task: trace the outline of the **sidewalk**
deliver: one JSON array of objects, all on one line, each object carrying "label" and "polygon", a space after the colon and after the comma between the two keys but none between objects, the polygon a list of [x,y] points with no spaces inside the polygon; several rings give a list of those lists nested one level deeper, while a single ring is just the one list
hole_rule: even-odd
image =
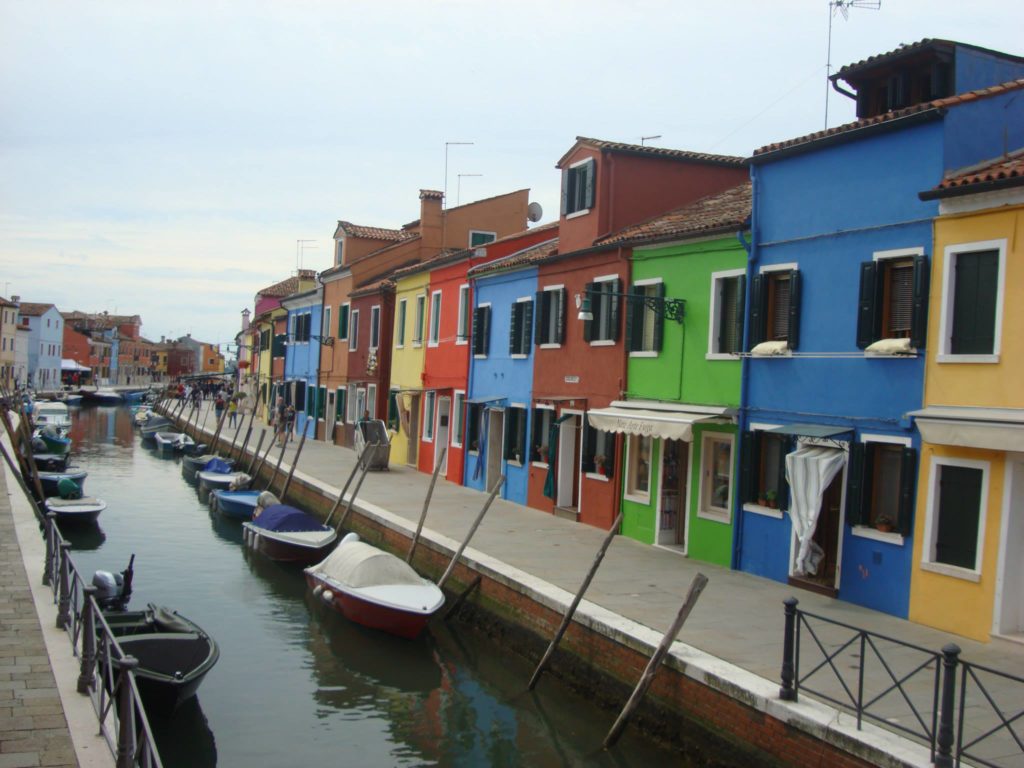
[{"label": "sidewalk", "polygon": [[[619,537],[612,544],[580,607],[601,608],[663,634],[675,617],[695,573],[704,572],[710,582],[679,636],[678,640],[761,677],[778,687],[782,654],[785,598],[798,597],[801,609],[935,651],[952,642],[961,647],[963,659],[1024,677],[1024,646],[1002,641],[984,644],[773,581],[689,559],[674,552]],[[522,572],[525,581],[539,580],[565,591],[561,602],[566,606],[578,589],[606,532],[498,499],[488,513],[466,552],[466,558],[497,560]],[[431,477],[406,466],[394,466],[387,472],[369,472],[354,506],[372,516],[397,518],[414,529]],[[437,481],[424,529],[460,543],[487,497],[479,492],[441,480]],[[307,439],[294,477],[326,487],[325,494],[336,496],[356,461],[355,451]],[[1000,723],[978,692],[976,701],[968,698],[968,731],[982,733]],[[897,723],[911,726],[912,716],[894,691],[873,710]],[[868,650],[865,690],[877,692],[891,684],[881,664]],[[884,657],[899,677],[919,662],[916,654],[890,647]],[[996,685],[993,690],[1011,717],[1020,707],[1022,686]],[[985,758],[1021,754],[1008,735],[986,741]],[[856,666],[861,647],[856,643],[835,660],[837,669],[854,677],[849,683],[856,690]],[[920,688],[922,717],[931,718],[931,680],[920,676],[909,687]],[[841,687],[828,668],[812,681],[838,699],[844,697]],[[851,633],[823,630],[821,640],[832,653]],[[299,442],[290,441],[275,487],[279,491]],[[817,664],[811,639],[804,639],[802,673]],[[252,450],[259,438],[258,422],[249,443]],[[273,467],[280,451],[274,448],[267,463]],[[221,439],[230,441],[235,431],[225,428]],[[206,425],[212,436],[214,420],[211,414]]]}]

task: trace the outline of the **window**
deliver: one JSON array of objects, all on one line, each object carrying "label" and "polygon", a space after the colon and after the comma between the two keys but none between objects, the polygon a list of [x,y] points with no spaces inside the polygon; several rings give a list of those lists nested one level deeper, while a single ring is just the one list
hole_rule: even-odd
[{"label": "window", "polygon": [[271,346],[271,357],[285,357],[285,347],[286,335],[282,333],[283,334],[275,334],[273,338],[273,342]]},{"label": "window", "polygon": [[1001,344],[1002,309],[1005,281],[1006,239],[964,245],[950,246],[945,249],[943,284],[943,299],[940,326],[943,330],[938,360],[949,362],[997,362]]},{"label": "window", "polygon": [[436,393],[432,391],[425,392],[423,411],[423,441],[432,441],[434,434],[434,418]]},{"label": "window", "polygon": [[743,502],[773,509],[787,509],[789,489],[785,473],[785,456],[792,451],[791,437],[784,435],[774,434],[760,430],[755,430],[743,433],[741,447],[741,493]]},{"label": "window", "polygon": [[875,528],[882,531],[895,531],[908,536],[912,527],[915,498],[914,491],[917,463],[917,451],[904,443],[870,441],[865,437],[865,441],[851,444],[847,470],[847,520],[848,524]]},{"label": "window", "polygon": [[329,337],[333,329],[331,322],[331,306],[324,306],[324,313],[322,325],[321,335],[325,337]]},{"label": "window", "polygon": [[460,285],[459,292],[458,319],[456,344],[464,344],[468,343],[469,337],[470,287],[468,284]]},{"label": "window", "polygon": [[630,435],[627,440],[628,457],[627,459],[626,496],[649,499],[651,476],[651,464],[653,445],[653,438],[649,436]]},{"label": "window", "polygon": [[522,463],[525,455],[527,419],[527,410],[523,407],[508,407],[505,412],[505,429],[504,460]]},{"label": "window", "polygon": [[489,339],[491,306],[488,304],[477,306],[473,313],[472,348],[474,357],[487,357],[489,350]]},{"label": "window", "polygon": [[452,412],[452,419],[451,442],[453,446],[461,447],[463,443],[463,433],[465,422],[464,418],[465,404],[465,392],[457,390],[454,393]]},{"label": "window", "polygon": [[533,412],[533,425],[530,457],[531,461],[540,462],[546,464],[550,462],[550,449],[551,429],[554,422],[555,412],[552,408],[545,407],[543,408],[535,408]]},{"label": "window", "polygon": [[355,384],[349,384],[348,389],[347,397],[348,415],[346,421],[351,424],[356,422],[362,414],[358,407],[357,388]]},{"label": "window", "polygon": [[390,390],[389,394],[387,420],[388,428],[397,432],[400,427],[400,412],[398,400],[399,394],[399,390]]},{"label": "window", "polygon": [[595,162],[593,157],[573,164],[562,173],[561,212],[564,216],[589,210],[594,205],[595,169]]},{"label": "window", "polygon": [[379,347],[380,333],[380,305],[371,307],[370,330],[370,349],[376,349]]},{"label": "window", "polygon": [[702,440],[702,471],[700,489],[700,502],[698,515],[729,523],[732,479],[732,437],[725,434],[705,433]]},{"label": "window", "polygon": [[639,282],[633,285],[630,292],[634,298],[627,299],[626,337],[630,353],[657,353],[661,351],[662,339],[663,319],[654,308],[660,301],[651,302],[652,306],[639,297],[648,297],[659,300],[665,297],[665,285],[659,280],[648,282]]},{"label": "window", "polygon": [[469,247],[472,248],[478,247],[494,241],[497,237],[497,232],[470,230],[469,235]]},{"label": "window", "polygon": [[308,418],[311,417],[317,412],[317,390],[314,386],[308,389],[308,396],[306,399],[304,410]]},{"label": "window", "polygon": [[794,268],[762,272],[754,277],[751,290],[750,329],[750,341],[751,347],[766,341],[785,341],[789,349],[797,349],[799,340],[800,272]]},{"label": "window", "polygon": [[399,302],[398,307],[396,327],[396,347],[400,348],[404,347],[405,341],[407,306],[407,300],[403,298]]},{"label": "window", "polygon": [[511,304],[511,317],[509,343],[510,355],[514,358],[523,358],[529,354],[529,348],[532,332],[533,300],[529,298],[522,298]]},{"label": "window", "polygon": [[349,339],[349,319],[350,305],[346,303],[339,306],[338,321],[338,337],[339,341],[344,341]]},{"label": "window", "polygon": [[369,418],[374,419],[376,418],[377,385],[373,384],[369,384],[367,387],[367,391],[366,408],[369,413]]},{"label": "window", "polygon": [[343,386],[336,389],[335,410],[335,421],[340,423],[345,421],[346,409],[346,390]]},{"label": "window", "polygon": [[910,339],[910,347],[921,349],[924,345],[927,320],[928,276],[928,262],[919,248],[914,250],[876,254],[874,260],[861,263],[857,333],[857,347],[865,348],[882,339]]},{"label": "window", "polygon": [[468,445],[468,450],[472,453],[479,453],[480,432],[483,422],[484,405],[480,403],[468,403],[466,411],[466,438]]},{"label": "window", "polygon": [[724,272],[713,273],[711,281],[711,311],[709,321],[708,353],[712,356],[724,355],[731,356],[741,352],[742,346],[746,276],[742,269]]},{"label": "window", "polygon": [[357,387],[355,393],[356,417],[352,421],[359,421],[365,417],[367,410],[367,390],[363,387]]},{"label": "window", "polygon": [[291,402],[297,412],[306,410],[306,383],[302,381],[296,381],[294,384],[294,391],[293,398]]},{"label": "window", "polygon": [[617,277],[599,279],[585,286],[585,296],[589,297],[589,302],[593,319],[589,321],[584,321],[583,328],[584,340],[588,342],[617,341],[619,334],[619,297],[611,294],[621,293],[621,282]]},{"label": "window", "polygon": [[343,262],[343,249],[344,243],[343,239],[339,239],[336,241],[335,258],[335,264],[340,266]]},{"label": "window", "polygon": [[358,347],[359,325],[360,310],[352,310],[349,332],[349,351],[351,352],[356,351]]},{"label": "window", "polygon": [[[984,513],[987,499],[988,462],[935,457],[933,461],[932,481],[928,501],[928,518],[929,534],[926,540],[925,563],[940,567],[932,570],[943,570],[943,566],[978,573],[981,567],[979,546],[983,538]],[[953,570],[950,575],[964,575],[963,571]]]},{"label": "window", "polygon": [[417,295],[416,300],[413,335],[413,344],[418,345],[422,344],[424,327],[424,317],[426,301],[425,295]]},{"label": "window", "polygon": [[316,415],[318,419],[323,420],[325,417],[325,411],[327,396],[327,391],[326,387],[319,387],[317,402]]},{"label": "window", "polygon": [[441,291],[434,291],[431,297],[430,324],[429,333],[430,331],[429,342],[430,347],[439,345],[440,335],[441,292]]},{"label": "window", "polygon": [[536,299],[539,316],[535,336],[536,345],[561,345],[564,341],[565,319],[565,287],[558,286],[556,287],[549,287],[537,292]]}]

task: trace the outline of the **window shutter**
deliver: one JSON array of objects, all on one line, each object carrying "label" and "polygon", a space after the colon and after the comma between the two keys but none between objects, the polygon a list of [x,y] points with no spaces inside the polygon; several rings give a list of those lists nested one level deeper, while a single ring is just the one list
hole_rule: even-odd
[{"label": "window shutter", "polygon": [[917,449],[906,447],[902,452],[900,474],[900,490],[897,526],[902,535],[908,536],[912,533],[915,508],[915,491],[917,472]]},{"label": "window shutter", "polygon": [[481,354],[485,355],[489,354],[489,336],[491,307],[487,306],[482,307],[483,311],[481,327],[481,344],[482,350]]},{"label": "window shutter", "polygon": [[782,440],[782,447],[778,470],[777,493],[777,504],[779,509],[789,509],[790,488],[786,476],[786,463],[785,458],[787,454],[795,450],[796,437],[784,437]]},{"label": "window shutter", "polygon": [[596,164],[594,159],[590,159],[584,167],[586,175],[585,186],[585,199],[584,208],[588,209],[593,207],[595,196],[595,188]]},{"label": "window shutter", "polygon": [[338,335],[339,339],[347,339],[348,333],[348,307],[340,306],[339,308],[338,323]]},{"label": "window shutter", "polygon": [[518,354],[520,350],[520,339],[521,335],[519,327],[518,318],[517,303],[512,303],[510,309],[509,351],[510,355]]},{"label": "window shutter", "polygon": [[758,274],[753,276],[751,289],[749,345],[750,349],[763,341],[766,329],[764,313],[766,305],[766,288],[767,282],[763,274]]},{"label": "window shutter", "polygon": [[569,178],[572,171],[567,167],[562,170],[561,181],[561,195],[560,212],[563,217],[568,213],[568,198]]},{"label": "window shutter", "polygon": [[535,299],[538,307],[538,322],[536,327],[535,340],[535,344],[538,346],[546,342],[545,336],[549,321],[550,306],[546,299],[546,291],[537,291]]},{"label": "window shutter", "polygon": [[759,432],[749,431],[744,431],[741,436],[740,449],[740,487],[742,503],[751,503],[756,501],[757,494],[756,483],[756,474],[754,470],[754,466],[758,452],[757,447],[760,437]]},{"label": "window shutter", "polygon": [[625,326],[624,330],[626,351],[628,352],[637,350],[639,347],[634,337],[637,326],[635,315],[635,308],[636,302],[632,295],[635,290],[635,286],[630,286],[625,303]]},{"label": "window shutter", "polygon": [[527,301],[522,303],[524,317],[521,344],[521,349],[524,354],[528,354],[530,344],[532,329],[532,323],[534,302]]},{"label": "window shutter", "polygon": [[593,338],[593,328],[595,324],[599,322],[599,317],[601,302],[599,297],[595,290],[596,283],[587,283],[584,288],[584,298],[589,301],[590,310],[594,318],[593,320],[585,320],[583,323],[583,337],[585,342],[590,342]]},{"label": "window shutter", "polygon": [[566,302],[566,290],[563,288],[557,291],[558,302],[556,324],[556,336],[555,343],[564,344],[565,330]]},{"label": "window shutter", "polygon": [[736,278],[736,302],[737,304],[734,316],[735,329],[734,334],[735,342],[733,348],[728,351],[733,352],[738,352],[742,350],[745,317],[744,308],[746,284],[746,275],[741,275]]},{"label": "window shutter", "polygon": [[850,526],[865,524],[864,482],[865,476],[865,444],[861,442],[851,442],[848,460],[846,500],[847,510],[846,519]]},{"label": "window shutter", "polygon": [[858,312],[856,336],[856,344],[858,348],[864,349],[880,337],[880,314],[877,303],[877,276],[878,272],[877,263],[873,260],[860,263],[860,282]]},{"label": "window shutter", "polygon": [[799,322],[801,290],[800,274],[799,270],[793,270],[789,273],[790,277],[789,318],[788,336],[787,340],[789,349],[794,350],[798,348],[799,344]]},{"label": "window shutter", "polygon": [[913,271],[913,287],[912,310],[910,340],[911,346],[917,349],[923,349],[926,343],[930,278],[929,262],[926,256],[919,256],[914,258]]},{"label": "window shutter", "polygon": [[[663,337],[664,317],[662,313],[664,306],[663,300],[666,293],[665,283],[659,283],[654,286],[655,290],[655,296],[659,299],[658,303],[659,311],[655,312],[654,321],[654,326],[652,342],[653,351],[657,352],[661,352]],[[647,311],[645,306],[642,311]]]},{"label": "window shutter", "polygon": [[[609,323],[610,335],[610,339],[617,342],[619,338],[620,310],[620,296],[612,296],[609,301],[610,315]],[[612,283],[612,289],[613,293],[620,294],[622,291],[622,284],[620,279],[616,278]]]},{"label": "window shutter", "polygon": [[521,457],[523,462],[527,462],[529,458],[526,449],[527,410],[525,408],[517,409],[517,420],[518,422],[516,450]]},{"label": "window shutter", "polygon": [[472,332],[472,351],[474,355],[483,355],[483,321],[484,307],[477,307],[473,309]]}]

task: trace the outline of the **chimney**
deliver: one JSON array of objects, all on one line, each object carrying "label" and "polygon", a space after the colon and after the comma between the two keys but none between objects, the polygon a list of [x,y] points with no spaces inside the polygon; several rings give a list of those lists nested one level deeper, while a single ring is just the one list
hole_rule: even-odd
[{"label": "chimney", "polygon": [[443,214],[442,207],[443,193],[435,190],[420,190],[421,211],[420,216],[420,225],[421,241],[425,259],[439,253],[443,243]]},{"label": "chimney", "polygon": [[244,331],[248,330],[250,323],[250,310],[246,307],[242,312],[242,319],[241,330]]}]

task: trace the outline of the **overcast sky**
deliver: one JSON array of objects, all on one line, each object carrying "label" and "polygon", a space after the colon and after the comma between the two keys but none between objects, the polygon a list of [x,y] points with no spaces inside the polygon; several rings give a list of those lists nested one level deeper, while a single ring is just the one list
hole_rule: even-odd
[{"label": "overcast sky", "polygon": [[[559,179],[553,165],[579,135],[636,143],[644,136],[661,135],[652,145],[747,156],[757,147],[824,127],[828,0],[613,2],[426,0],[415,2],[196,1],[66,2],[0,0],[0,295],[56,304],[60,309],[140,314],[147,338],[185,334],[213,342],[231,341],[257,289],[290,276],[298,266],[320,270],[330,266],[336,220],[394,228],[419,216],[418,189],[445,186],[445,142],[473,141],[448,150],[448,205],[528,187],[549,221],[557,215]],[[883,0],[881,10],[855,8],[833,20],[832,68],[927,37],[949,38],[1023,55],[1024,3],[992,0],[965,3]],[[853,119],[852,101],[832,93],[829,125]]]}]

